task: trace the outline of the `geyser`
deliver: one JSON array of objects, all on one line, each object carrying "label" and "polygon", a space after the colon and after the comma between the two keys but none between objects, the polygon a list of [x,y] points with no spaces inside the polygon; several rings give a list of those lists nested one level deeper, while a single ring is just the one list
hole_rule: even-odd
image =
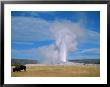
[{"label": "geyser", "polygon": [[84,34],[84,33],[81,28],[80,26],[81,25],[77,23],[73,23],[69,21],[65,21],[61,22],[55,22],[52,24],[51,25],[49,30],[51,34],[52,38],[50,39],[52,39],[56,42],[54,44],[50,45],[47,47],[45,47],[41,49],[41,53],[43,53],[45,59],[42,60],[44,60],[43,63],[54,64],[56,64],[68,62],[68,53],[72,51],[73,53],[77,48],[78,38],[81,38]]},{"label": "geyser", "polygon": [[67,52],[66,45],[64,41],[62,40],[60,44],[59,51],[59,59],[61,59],[61,62],[66,62]]},{"label": "geyser", "polygon": [[57,49],[56,49],[58,54],[58,58],[60,62],[66,62],[67,58],[67,49],[66,44],[64,38],[61,39],[57,41],[59,42],[55,43],[57,44]]},{"label": "geyser", "polygon": [[63,28],[65,27],[62,28],[57,31],[57,30],[54,32],[56,45],[57,47],[56,52],[57,50],[57,56],[58,54],[57,58],[58,56],[57,60],[58,58],[58,63],[63,63],[67,62],[68,51],[74,50],[75,46],[76,48],[76,43],[75,39],[76,39],[75,35],[72,33],[71,32],[68,28]]}]

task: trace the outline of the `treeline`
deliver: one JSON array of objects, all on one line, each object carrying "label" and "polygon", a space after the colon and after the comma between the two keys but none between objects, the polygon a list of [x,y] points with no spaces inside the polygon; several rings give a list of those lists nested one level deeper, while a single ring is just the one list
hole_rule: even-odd
[{"label": "treeline", "polygon": [[11,65],[13,66],[20,65],[23,64],[21,65],[30,64],[37,64],[39,62],[37,60],[25,59],[11,59]]},{"label": "treeline", "polygon": [[100,59],[77,59],[75,60],[68,60],[71,62],[81,63],[90,64],[100,64]]}]

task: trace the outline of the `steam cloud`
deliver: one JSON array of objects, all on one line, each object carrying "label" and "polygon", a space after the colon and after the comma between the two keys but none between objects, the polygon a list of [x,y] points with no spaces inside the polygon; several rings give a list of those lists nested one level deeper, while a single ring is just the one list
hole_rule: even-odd
[{"label": "steam cloud", "polygon": [[84,36],[84,30],[82,29],[81,28],[79,23],[74,23],[70,21],[59,21],[61,22],[56,21],[53,23],[52,24],[49,30],[51,32],[52,36],[55,41],[55,44],[45,48],[41,49],[42,50],[44,51],[42,52],[45,58],[44,64],[45,63],[52,63],[50,64],[62,63],[67,62],[68,52],[70,51],[74,52],[77,48],[78,42],[79,42],[79,38],[85,37]]}]

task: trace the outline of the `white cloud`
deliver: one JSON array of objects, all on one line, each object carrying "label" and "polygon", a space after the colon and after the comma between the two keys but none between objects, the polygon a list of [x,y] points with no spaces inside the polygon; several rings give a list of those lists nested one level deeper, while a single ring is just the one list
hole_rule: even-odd
[{"label": "white cloud", "polygon": [[82,49],[75,51],[77,52],[72,52],[69,54],[69,58],[72,59],[99,59],[100,57],[100,49],[98,48],[90,48],[86,49]]},{"label": "white cloud", "polygon": [[98,40],[99,42],[100,38],[99,40],[100,36],[101,35],[97,32],[91,30],[87,30],[87,33],[86,33],[88,37],[89,35],[88,39],[94,40]]},{"label": "white cloud", "polygon": [[32,59],[30,58],[34,59],[33,58],[37,60],[39,60],[41,56],[41,55],[38,49],[36,48],[31,48],[33,49],[23,50],[12,49],[12,58],[22,58],[20,59],[24,58],[29,59],[27,58]]},{"label": "white cloud", "polygon": [[82,49],[84,50],[77,52],[80,53],[100,53],[100,49],[98,48],[91,48],[87,49]]},{"label": "white cloud", "polygon": [[29,45],[33,45],[35,43],[29,42],[15,42],[15,41],[11,43],[16,44],[20,44]]},{"label": "white cloud", "polygon": [[[77,35],[80,39],[80,40],[83,38],[80,38],[85,36],[86,40],[88,37],[88,40],[99,40],[100,35],[98,35],[100,34],[96,32],[88,29],[83,29],[80,25],[80,23],[74,23],[68,20],[64,20],[60,21],[58,19],[52,22],[50,22],[46,20],[40,18],[24,17],[17,17],[19,16],[15,17],[17,16],[14,17],[12,16],[12,40],[19,41],[36,41],[42,39],[51,39],[52,37],[52,33],[48,30],[51,28],[58,28],[57,30],[66,27],[64,28],[69,28],[67,29],[71,30],[71,32]],[[77,29],[74,29],[75,28]]]},{"label": "white cloud", "polygon": [[19,41],[24,41],[22,42],[27,41],[36,41],[40,39],[45,39],[50,38],[50,33],[48,32],[48,28],[50,24],[50,23],[44,20],[38,18],[26,17],[12,17],[12,40]]},{"label": "white cloud", "polygon": [[79,54],[81,55],[76,55],[72,57],[68,58],[71,59],[100,59],[100,56],[98,55],[90,55],[82,54],[84,55]]}]

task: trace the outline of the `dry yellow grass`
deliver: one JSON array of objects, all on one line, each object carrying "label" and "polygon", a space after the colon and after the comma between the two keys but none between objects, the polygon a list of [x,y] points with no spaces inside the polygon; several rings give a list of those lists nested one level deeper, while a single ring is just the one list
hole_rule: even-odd
[{"label": "dry yellow grass", "polygon": [[13,77],[99,77],[100,75],[100,67],[98,66],[32,66],[28,68],[27,67],[27,71],[16,72],[12,72],[11,75]]}]

